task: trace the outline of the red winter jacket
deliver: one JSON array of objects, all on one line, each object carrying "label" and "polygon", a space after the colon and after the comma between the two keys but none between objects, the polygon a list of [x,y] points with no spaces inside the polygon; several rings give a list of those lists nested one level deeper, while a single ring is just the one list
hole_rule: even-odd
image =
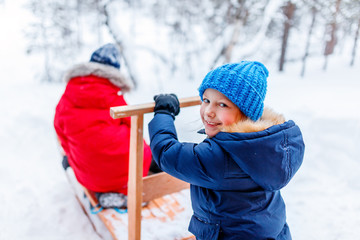
[{"label": "red winter jacket", "polygon": [[[131,85],[120,73],[116,68],[102,64],[90,62],[83,64],[77,65],[67,73],[65,79],[68,83],[65,91],[56,108],[54,123],[55,129],[65,153],[68,157],[69,163],[73,169],[77,179],[84,187],[96,192],[120,192],[127,195],[128,169],[130,130],[130,122],[129,118],[119,119],[112,119],[109,112],[109,108],[113,106],[127,105],[120,91],[128,91]],[[151,152],[149,146],[144,142],[144,159],[143,176],[147,175],[151,161]]]}]

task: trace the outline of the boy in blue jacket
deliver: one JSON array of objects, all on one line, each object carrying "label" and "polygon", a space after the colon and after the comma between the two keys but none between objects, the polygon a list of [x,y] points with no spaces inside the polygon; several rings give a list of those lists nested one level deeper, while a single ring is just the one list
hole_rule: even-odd
[{"label": "boy in blue jacket", "polygon": [[155,96],[155,116],[149,124],[150,144],[154,159],[162,170],[182,180],[190,183],[192,207],[194,212],[189,225],[189,231],[193,233],[198,240],[233,239],[239,240],[282,239],[291,240],[289,228],[286,222],[285,204],[279,190],[286,185],[297,171],[303,161],[304,149],[304,143],[300,129],[292,120],[285,121],[282,115],[276,113],[269,109],[264,107],[264,100],[266,93],[268,71],[264,65],[258,62],[241,61],[243,62],[223,65],[209,72],[205,77],[199,88],[199,92],[202,102],[200,109],[200,115],[208,137],[202,143],[182,143],[178,141],[176,131],[173,122],[180,109],[177,97],[173,94],[162,94]]}]

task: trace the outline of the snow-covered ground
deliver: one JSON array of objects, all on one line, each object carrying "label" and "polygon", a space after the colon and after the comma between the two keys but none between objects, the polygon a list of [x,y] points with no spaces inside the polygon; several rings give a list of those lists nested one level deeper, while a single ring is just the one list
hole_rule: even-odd
[{"label": "snow-covered ground", "polygon": [[[288,221],[294,240],[349,240],[358,239],[358,226],[360,226],[360,162],[359,158],[360,126],[360,61],[359,56],[353,69],[348,66],[349,57],[331,57],[326,73],[321,70],[323,59],[313,59],[309,62],[305,78],[299,78],[300,64],[287,64],[285,73],[279,74],[275,66],[268,66],[270,73],[266,103],[277,111],[283,113],[289,119],[293,119],[302,129],[306,146],[304,163],[295,177],[282,191],[287,207]],[[44,84],[35,79],[34,70],[39,68],[37,62],[23,57],[24,45],[20,33],[9,27],[4,19],[11,19],[12,15],[0,8],[0,25],[5,33],[0,35],[0,147],[1,151],[0,180],[0,239],[8,240],[19,239],[23,240],[74,239],[99,240],[75,199],[61,167],[61,160],[52,123],[56,104],[65,88],[65,84]],[[182,110],[176,122],[180,139],[198,141],[199,137],[195,132],[202,125],[196,109]],[[202,78],[192,82],[185,81],[179,84],[173,81],[164,84],[161,89],[165,92],[173,92],[182,97],[196,95],[196,90]],[[148,89],[144,83],[139,89],[126,97],[129,104],[151,101],[156,88]],[[151,119],[151,115],[146,115],[146,122]]]}]

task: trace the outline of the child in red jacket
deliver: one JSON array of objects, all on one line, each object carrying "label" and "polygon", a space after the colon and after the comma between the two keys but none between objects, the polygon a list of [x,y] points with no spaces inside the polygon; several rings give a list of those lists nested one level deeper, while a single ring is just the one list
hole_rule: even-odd
[{"label": "child in red jacket", "polygon": [[[127,105],[124,99],[123,94],[129,91],[133,85],[120,72],[120,52],[114,44],[106,44],[98,49],[93,53],[89,62],[76,65],[68,71],[64,79],[68,84],[56,108],[54,123],[55,129],[65,153],[78,181],[86,188],[97,193],[100,204],[104,207],[124,207],[126,203],[129,161],[130,118],[118,119],[112,119],[109,113],[109,107]],[[151,161],[151,150],[144,140],[144,159],[143,176],[147,175]]]}]

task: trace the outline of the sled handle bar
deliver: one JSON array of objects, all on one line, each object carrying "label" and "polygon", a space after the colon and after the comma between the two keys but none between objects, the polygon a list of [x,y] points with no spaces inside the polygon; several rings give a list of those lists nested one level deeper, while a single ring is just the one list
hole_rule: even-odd
[{"label": "sled handle bar", "polygon": [[[120,118],[127,117],[135,115],[139,115],[153,112],[154,110],[155,104],[154,102],[152,103],[141,104],[113,107],[110,108],[110,113],[111,117],[115,119]],[[194,106],[199,105],[201,102],[200,97],[196,96],[195,97],[191,97],[183,98],[179,99],[180,104],[180,108]]]}]

